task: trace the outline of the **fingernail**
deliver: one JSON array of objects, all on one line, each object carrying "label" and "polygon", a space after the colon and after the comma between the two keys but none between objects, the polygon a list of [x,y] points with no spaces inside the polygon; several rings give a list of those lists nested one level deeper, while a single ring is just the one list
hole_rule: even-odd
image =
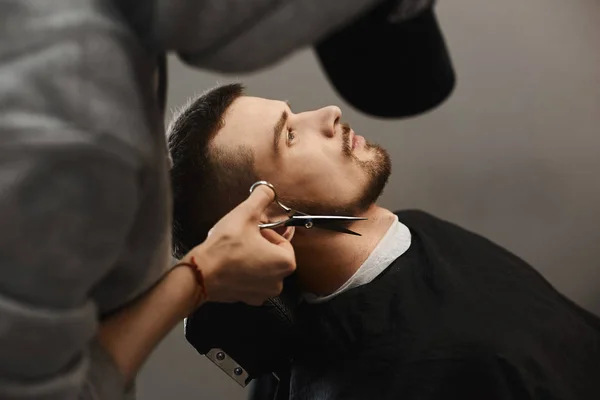
[{"label": "fingernail", "polygon": [[295,227],[290,227],[292,226],[288,227],[282,235],[283,237],[289,241],[293,238],[295,231]]}]

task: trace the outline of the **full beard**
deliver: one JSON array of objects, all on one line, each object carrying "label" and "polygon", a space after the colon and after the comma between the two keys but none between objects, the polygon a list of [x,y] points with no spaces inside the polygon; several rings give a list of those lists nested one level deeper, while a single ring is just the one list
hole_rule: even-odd
[{"label": "full beard", "polygon": [[367,161],[362,161],[356,157],[352,150],[352,145],[350,142],[350,127],[346,124],[342,124],[342,152],[354,162],[358,164],[367,175],[367,183],[359,195],[352,201],[345,204],[334,205],[330,204],[321,204],[308,200],[303,200],[285,199],[284,203],[293,208],[299,211],[313,215],[359,216],[368,210],[379,198],[382,194],[391,174],[391,161],[388,152],[379,145],[366,141],[365,148],[368,152],[374,153],[373,158]]},{"label": "full beard", "polygon": [[349,205],[347,210],[354,214],[359,214],[365,212],[369,207],[375,203],[382,194],[391,174],[391,161],[388,152],[379,145],[366,141],[365,148],[368,152],[374,153],[373,158],[367,161],[360,161],[352,151],[352,143],[350,143],[350,127],[346,124],[342,124],[343,146],[343,151],[345,155],[353,159],[367,174],[368,179],[367,184],[357,199]]},{"label": "full beard", "polygon": [[358,161],[362,168],[367,172],[368,178],[367,184],[362,192],[360,197],[356,200],[352,206],[354,213],[361,213],[365,211],[378,200],[387,184],[391,171],[391,161],[389,155],[386,150],[382,148],[378,145],[367,142],[365,146],[374,152],[374,159],[367,161]]}]

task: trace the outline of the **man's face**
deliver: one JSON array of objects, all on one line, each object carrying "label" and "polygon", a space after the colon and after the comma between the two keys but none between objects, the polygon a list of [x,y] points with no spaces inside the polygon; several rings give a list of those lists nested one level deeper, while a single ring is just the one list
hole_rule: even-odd
[{"label": "man's face", "polygon": [[307,213],[348,215],[359,214],[373,204],[381,194],[391,171],[390,159],[386,151],[377,145],[371,144],[341,122],[341,110],[337,107],[331,106],[308,112],[294,113],[285,102],[244,96],[237,99],[230,107],[225,116],[225,124],[213,141],[212,148],[222,148],[235,152],[241,145],[253,151],[255,171],[260,178],[274,184],[282,203]]}]

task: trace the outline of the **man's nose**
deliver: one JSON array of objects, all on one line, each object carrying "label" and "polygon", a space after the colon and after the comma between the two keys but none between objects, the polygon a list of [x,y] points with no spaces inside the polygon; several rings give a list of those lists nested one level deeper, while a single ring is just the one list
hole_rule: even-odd
[{"label": "man's nose", "polygon": [[323,114],[323,128],[322,130],[324,135],[331,138],[335,136],[339,127],[339,124],[341,119],[342,113],[340,108],[336,106],[330,106],[320,109]]}]

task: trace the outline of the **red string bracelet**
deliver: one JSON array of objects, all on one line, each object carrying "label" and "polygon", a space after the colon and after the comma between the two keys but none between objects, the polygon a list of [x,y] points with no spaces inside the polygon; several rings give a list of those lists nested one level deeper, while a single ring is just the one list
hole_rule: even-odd
[{"label": "red string bracelet", "polygon": [[189,267],[193,272],[195,276],[197,284],[200,286],[202,299],[200,300],[204,300],[208,297],[205,285],[204,277],[201,270],[196,263],[194,258],[192,255],[190,262],[181,262],[173,266],[173,269],[177,267],[184,266]]}]

